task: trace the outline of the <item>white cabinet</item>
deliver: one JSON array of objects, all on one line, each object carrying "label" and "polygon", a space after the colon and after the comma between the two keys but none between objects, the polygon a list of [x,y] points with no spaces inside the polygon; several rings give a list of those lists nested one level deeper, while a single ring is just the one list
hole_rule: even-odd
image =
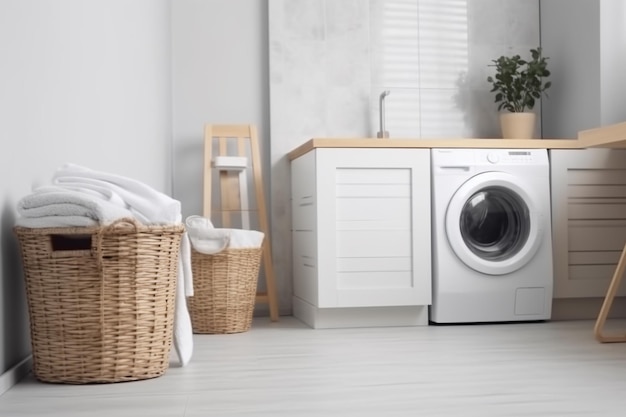
[{"label": "white cabinet", "polygon": [[294,294],[294,314],[313,327],[336,327],[368,325],[408,325],[427,324],[427,307],[431,301],[430,176],[430,149],[396,149],[318,148],[295,159],[291,162],[292,178],[292,215]]},{"label": "white cabinet", "polygon": [[[550,150],[551,164],[551,179],[554,266],[554,298],[604,297],[626,239],[626,150],[588,149],[586,150]],[[619,295],[626,295],[626,286],[622,286]]]}]

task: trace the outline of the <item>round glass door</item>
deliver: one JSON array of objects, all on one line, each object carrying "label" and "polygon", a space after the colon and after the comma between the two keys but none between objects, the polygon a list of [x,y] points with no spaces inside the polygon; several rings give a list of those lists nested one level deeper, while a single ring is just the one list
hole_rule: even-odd
[{"label": "round glass door", "polygon": [[509,174],[497,172],[490,172],[475,176],[460,187],[451,200],[446,215],[446,230],[449,242],[457,256],[468,266],[480,272],[493,275],[500,275],[512,272],[524,266],[534,255],[541,244],[540,233],[543,229],[542,217],[537,209],[538,202],[532,195],[532,191],[524,189],[517,184],[521,181]]}]

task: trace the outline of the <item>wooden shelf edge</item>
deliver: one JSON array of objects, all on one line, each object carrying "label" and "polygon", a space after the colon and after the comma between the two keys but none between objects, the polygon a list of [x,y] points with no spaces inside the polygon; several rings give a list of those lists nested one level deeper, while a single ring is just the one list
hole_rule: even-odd
[{"label": "wooden shelf edge", "polygon": [[502,149],[581,149],[597,147],[626,148],[626,122],[622,122],[597,128],[579,131],[576,139],[509,139],[487,138],[447,138],[427,139],[405,138],[389,138],[385,139],[373,138],[352,138],[348,137],[340,138],[312,138],[288,153],[289,160],[293,160],[317,148],[479,148]]},{"label": "wooden shelf edge", "polygon": [[410,139],[394,138],[388,139],[366,138],[313,138],[296,148],[288,154],[289,161],[295,159],[316,148],[485,148],[494,149],[498,148],[507,149],[579,149],[584,147],[582,141],[575,139],[509,139],[475,138]]},{"label": "wooden shelf edge", "polygon": [[622,122],[597,128],[585,130],[578,132],[578,138],[586,148],[595,147],[626,148],[626,122]]}]

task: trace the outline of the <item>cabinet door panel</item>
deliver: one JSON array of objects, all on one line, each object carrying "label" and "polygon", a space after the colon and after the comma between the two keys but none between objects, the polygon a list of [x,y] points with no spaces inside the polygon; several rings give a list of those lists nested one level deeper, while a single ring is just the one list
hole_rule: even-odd
[{"label": "cabinet door panel", "polygon": [[341,273],[344,272],[369,272],[367,271],[378,272],[405,271],[411,271],[412,267],[412,258],[408,257],[381,257],[337,258],[337,271]]},{"label": "cabinet door panel", "polygon": [[336,227],[338,231],[343,230],[370,230],[374,229],[391,230],[397,229],[404,230],[410,230],[411,224],[410,210],[411,208],[411,198],[393,199],[365,198],[338,198],[336,202]]},{"label": "cabinet door panel", "polygon": [[[626,150],[588,149],[586,150],[550,150],[551,168],[552,219],[554,264],[554,298],[604,297],[626,239]],[[618,295],[626,296],[626,285],[618,290]]]},{"label": "cabinet door panel", "polygon": [[621,251],[602,251],[598,250],[590,251],[579,251],[569,250],[569,265],[616,265],[621,254]]},{"label": "cabinet door panel", "polygon": [[338,184],[336,187],[336,193],[337,197],[351,198],[360,197],[389,198],[410,198],[410,191],[411,193],[410,183],[404,184]]},{"label": "cabinet door panel", "polygon": [[373,307],[396,306],[403,306],[426,305],[430,304],[430,298],[424,296],[418,297],[411,291],[406,288],[391,288],[387,287],[376,289],[337,289],[337,302],[340,307]]},{"label": "cabinet door panel", "polygon": [[366,230],[358,231],[338,231],[336,243],[336,258],[352,258],[379,257],[409,257],[412,255],[411,234],[410,230],[403,231],[385,230],[387,231],[371,230]]},{"label": "cabinet door panel", "polygon": [[319,307],[344,307],[422,305],[430,304],[431,293],[430,248],[430,221],[420,221],[430,218],[430,151],[425,149],[316,149],[317,172],[320,287]]},{"label": "cabinet door panel", "polygon": [[353,289],[380,289],[399,288],[410,289],[412,285],[412,277],[410,271],[380,272],[369,271],[365,272],[338,273],[338,290]]},{"label": "cabinet door panel", "polygon": [[607,277],[611,277],[614,271],[615,267],[612,265],[600,265],[588,264],[586,265],[570,265],[569,270],[569,279],[574,280],[586,280],[591,281],[595,279],[601,280]]},{"label": "cabinet door panel", "polygon": [[569,202],[567,215],[570,220],[587,220],[592,219],[596,220],[615,219],[622,219],[626,212],[626,202],[614,204],[607,203],[604,201],[591,201],[591,199],[587,199],[583,202],[577,202],[570,199]]},{"label": "cabinet door panel", "polygon": [[[382,184],[388,185],[399,184],[409,184],[411,179],[410,176],[410,170],[406,166],[398,165],[390,165],[388,161],[379,161],[375,164],[374,161],[361,161],[364,163],[355,165],[350,161],[342,161],[340,165],[336,167],[335,175],[337,184],[369,184],[373,185]],[[359,153],[370,150],[362,149],[357,152]]]},{"label": "cabinet door panel", "polygon": [[596,222],[589,222],[586,224],[578,224],[572,225],[568,228],[569,254],[576,251],[601,253],[606,252],[621,252],[626,234],[626,225],[608,225],[592,224]]}]

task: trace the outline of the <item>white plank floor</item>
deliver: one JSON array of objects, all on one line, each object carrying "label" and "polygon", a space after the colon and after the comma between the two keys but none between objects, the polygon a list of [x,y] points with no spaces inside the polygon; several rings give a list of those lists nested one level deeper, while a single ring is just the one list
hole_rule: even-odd
[{"label": "white plank floor", "polygon": [[[76,416],[109,417],[165,416],[171,417],[244,416],[603,416],[623,416],[626,411],[626,344],[599,344],[593,337],[593,321],[582,321],[512,324],[313,330],[291,317],[282,317],[279,323],[271,323],[265,318],[257,318],[249,332],[230,335],[196,335],[194,359],[186,368],[171,367],[164,376],[152,380],[100,385],[66,385],[39,383],[31,375],[0,397],[0,416],[72,417]],[[613,322],[612,326],[626,326],[626,322]]]}]

